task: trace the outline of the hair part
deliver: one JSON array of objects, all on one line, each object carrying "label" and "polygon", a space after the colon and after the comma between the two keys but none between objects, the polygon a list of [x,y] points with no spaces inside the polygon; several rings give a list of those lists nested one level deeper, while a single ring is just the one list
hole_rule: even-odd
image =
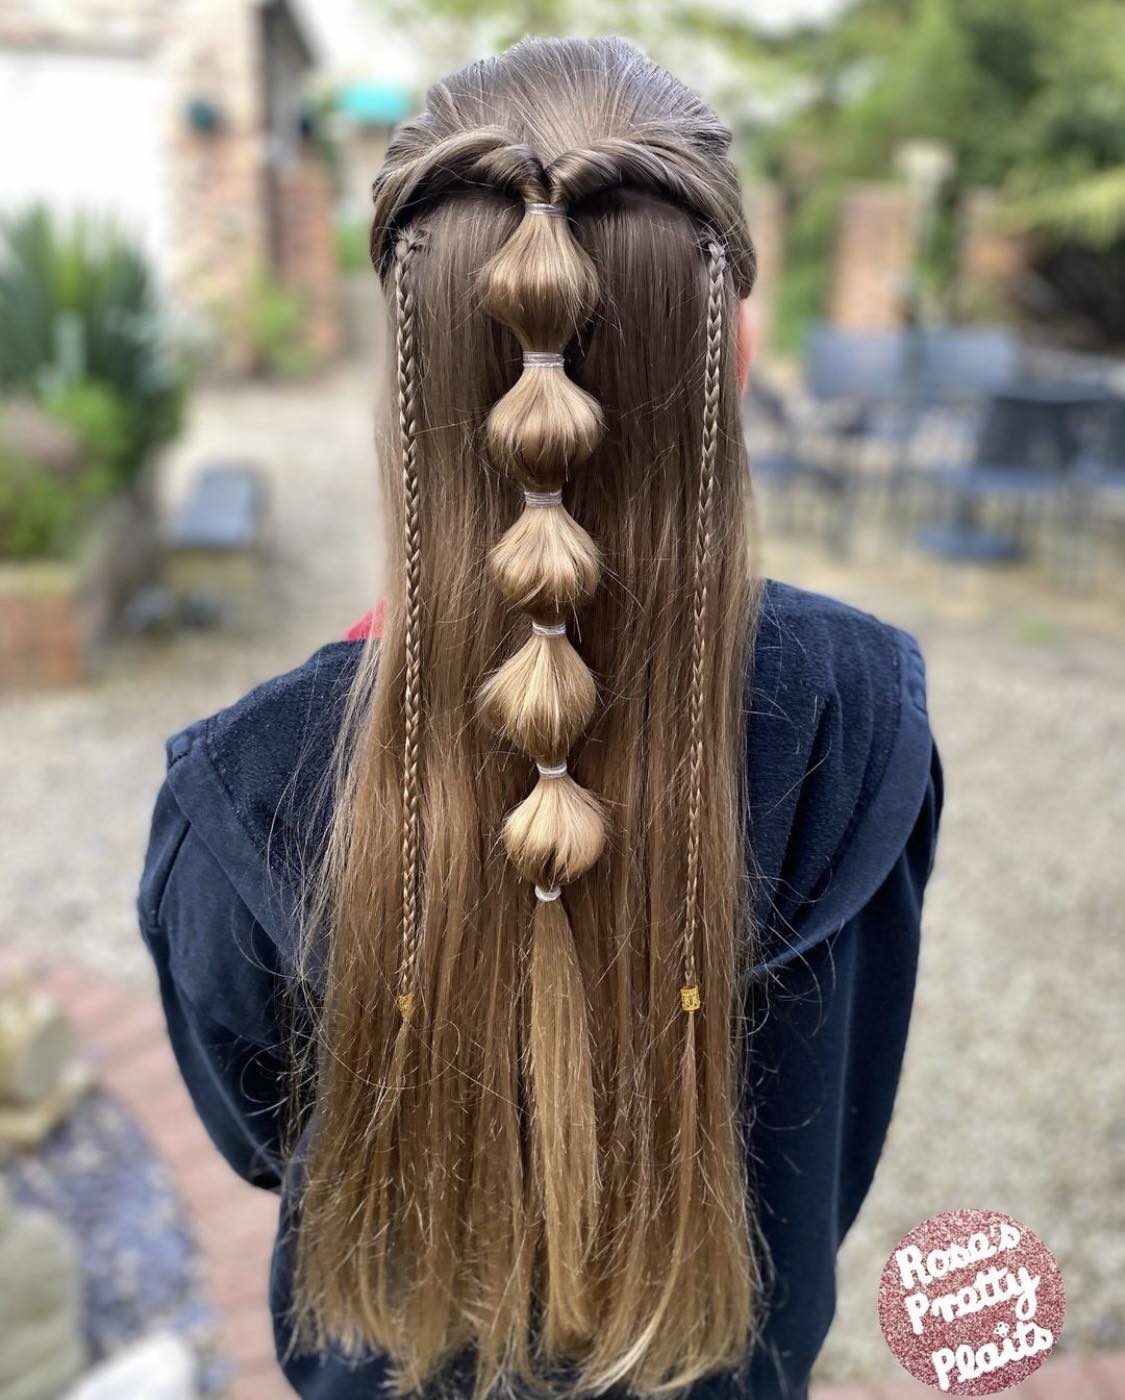
[{"label": "hair part", "polygon": [[367,642],[351,694],[335,767],[333,815],[305,929],[308,954],[322,968],[314,1004],[318,1045],[297,1242],[294,1321],[304,1345],[389,1353],[400,1394],[435,1383],[468,1354],[477,1396],[509,1386],[657,1395],[743,1363],[758,1320],[757,1266],[740,1121],[742,1030],[737,978],[752,955],[746,896],[743,692],[755,610],[734,350],[735,302],[750,290],[755,268],[726,130],[696,96],[624,41],[527,41],[434,87],[425,113],[396,133],[377,184],[371,255],[387,290],[394,350],[389,400],[395,426],[382,445],[390,583],[383,640]]}]

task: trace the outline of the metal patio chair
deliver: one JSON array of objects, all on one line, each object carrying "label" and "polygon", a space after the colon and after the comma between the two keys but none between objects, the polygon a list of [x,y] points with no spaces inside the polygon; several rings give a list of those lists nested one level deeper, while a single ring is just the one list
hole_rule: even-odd
[{"label": "metal patio chair", "polygon": [[[1095,439],[1106,402],[1104,393],[1083,386],[1027,383],[993,395],[987,404],[970,461],[966,465],[930,469],[928,485],[947,503],[944,518],[919,530],[915,542],[927,552],[952,561],[1003,564],[1026,555],[1030,526],[1054,513],[1061,519],[1073,502],[1077,467]],[[1000,528],[986,524],[982,516],[988,506],[996,507],[1004,521]]]}]

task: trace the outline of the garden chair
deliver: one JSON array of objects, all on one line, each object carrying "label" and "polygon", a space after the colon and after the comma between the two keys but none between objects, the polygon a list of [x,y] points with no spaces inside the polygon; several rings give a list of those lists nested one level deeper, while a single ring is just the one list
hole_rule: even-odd
[{"label": "garden chair", "polygon": [[1099,536],[1111,535],[1119,550],[1125,539],[1125,398],[1110,398],[1105,405],[1099,432],[1089,451],[1078,460],[1073,473],[1072,507],[1068,521],[1073,574],[1080,583],[1090,584],[1095,571],[1094,551],[1091,547]]},{"label": "garden chair", "polygon": [[[826,537],[837,548],[845,547],[850,516],[848,499],[849,475],[845,454],[832,449],[818,452],[810,439],[818,430],[800,422],[781,393],[760,379],[754,379],[744,404],[752,481],[763,486],[779,506],[777,521],[780,530],[793,530],[800,505],[818,497],[828,505]],[[841,435],[846,438],[855,428],[849,424]],[[833,443],[840,439],[834,433]]]},{"label": "garden chair", "polygon": [[267,500],[265,479],[255,465],[241,462],[217,462],[208,465],[193,481],[189,494],[174,517],[168,537],[164,572],[166,585],[181,599],[198,600],[248,593],[256,584],[265,544]]},{"label": "garden chair", "polygon": [[[1026,555],[1032,518],[1043,519],[1073,503],[1074,471],[1093,438],[1105,405],[1104,394],[1079,386],[1028,383],[993,395],[987,404],[970,462],[962,466],[931,469],[928,480],[948,502],[945,519],[922,529],[915,539],[923,550],[952,562],[1005,563]],[[986,525],[982,516],[989,506],[999,509],[1004,522],[1000,528]]]},{"label": "garden chair", "polygon": [[999,392],[1019,378],[1021,353],[1019,342],[1009,329],[999,326],[958,326],[927,329],[922,332],[918,358],[919,397],[927,403],[961,404],[978,403],[991,393]]}]

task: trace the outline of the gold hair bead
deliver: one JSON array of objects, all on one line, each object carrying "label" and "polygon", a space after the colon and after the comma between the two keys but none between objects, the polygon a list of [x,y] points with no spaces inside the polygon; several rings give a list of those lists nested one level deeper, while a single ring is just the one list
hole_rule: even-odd
[{"label": "gold hair bead", "polygon": [[404,1019],[409,1019],[412,1015],[415,1008],[415,994],[412,992],[401,993],[397,998],[397,1004],[400,1012]]},{"label": "gold hair bead", "polygon": [[685,1012],[694,1012],[701,1009],[701,999],[700,990],[697,985],[681,987],[681,999],[682,1007]]}]

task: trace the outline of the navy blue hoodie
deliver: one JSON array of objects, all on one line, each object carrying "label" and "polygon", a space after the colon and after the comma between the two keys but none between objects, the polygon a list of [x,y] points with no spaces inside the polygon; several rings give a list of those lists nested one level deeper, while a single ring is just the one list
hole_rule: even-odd
[{"label": "navy blue hoodie", "polygon": [[[745,1089],[752,1189],[771,1267],[766,1324],[741,1382],[724,1375],[694,1386],[691,1396],[717,1400],[748,1392],[757,1400],[802,1396],[835,1308],[835,1255],[869,1188],[887,1132],[906,1039],[916,972],[923,890],[932,866],[942,799],[941,770],[927,718],[923,661],[910,635],[829,599],[771,582],[765,588],[748,689],[749,850],[754,864],[762,958],[746,985],[753,1026]],[[271,1299],[279,1356],[289,1381],[305,1400],[368,1400],[387,1373],[381,1356],[356,1365],[336,1356],[290,1356],[291,1199],[281,1141],[285,1067],[279,993],[293,963],[296,898],[284,853],[297,845],[297,828],[316,826],[316,793],[330,756],[360,642],[328,644],[297,669],[265,684],[228,709],[190,726],[168,742],[168,776],[158,796],[139,897],[141,929],[156,964],[172,1045],[201,1118],[225,1159],[247,1181],[282,1192],[281,1226],[272,1266]]]}]

